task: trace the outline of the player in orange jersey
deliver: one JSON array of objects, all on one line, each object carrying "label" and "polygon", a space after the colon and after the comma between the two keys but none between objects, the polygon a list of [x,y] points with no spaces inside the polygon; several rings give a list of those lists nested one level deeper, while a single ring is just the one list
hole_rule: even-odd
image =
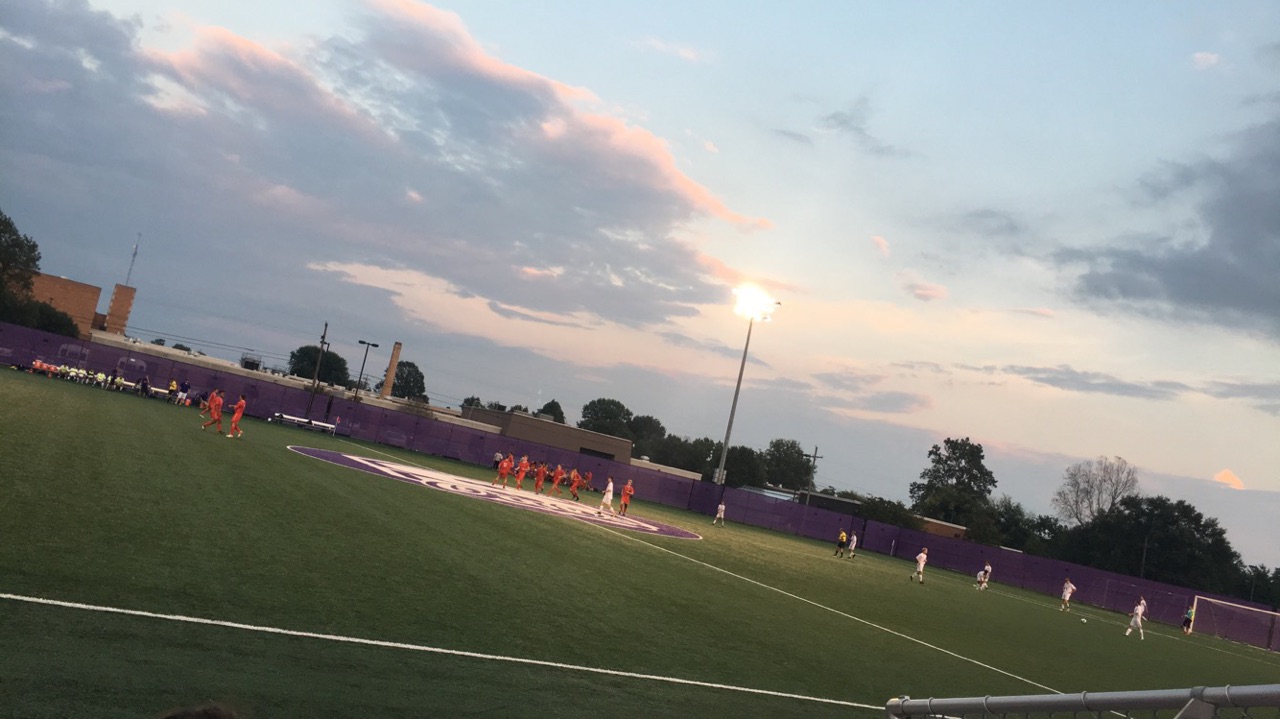
[{"label": "player in orange jersey", "polygon": [[230,429],[227,434],[227,438],[239,438],[243,434],[239,424],[244,414],[246,406],[246,399],[244,394],[240,394],[237,403],[233,406],[234,412],[231,421]]},{"label": "player in orange jersey", "polygon": [[537,462],[535,469],[535,485],[534,490],[536,494],[541,494],[542,490],[547,474],[546,462]]},{"label": "player in orange jersey", "polygon": [[499,463],[497,475],[490,486],[495,486],[500,479],[503,487],[507,487],[508,478],[514,466],[514,459],[512,454],[507,454]]},{"label": "player in orange jersey", "polygon": [[548,493],[549,497],[553,491],[556,495],[563,496],[563,492],[560,488],[560,485],[566,474],[561,465],[558,465],[552,474],[552,486]]},{"label": "player in orange jersey", "polygon": [[621,493],[620,508],[619,514],[622,516],[626,516],[630,501],[635,492],[632,480],[628,480]]},{"label": "player in orange jersey", "polygon": [[579,487],[582,486],[583,481],[582,477],[575,468],[570,472],[570,493],[574,501],[581,501],[578,492]]},{"label": "player in orange jersey", "polygon": [[515,479],[516,483],[515,486],[518,492],[522,490],[522,484],[525,477],[530,468],[530,464],[527,455],[522,456],[516,469]]},{"label": "player in orange jersey", "polygon": [[210,419],[201,426],[202,431],[212,425],[216,423],[217,427],[218,433],[222,435],[222,427],[221,414],[223,403],[222,393],[220,389],[215,388],[210,394],[208,401],[208,407]]}]

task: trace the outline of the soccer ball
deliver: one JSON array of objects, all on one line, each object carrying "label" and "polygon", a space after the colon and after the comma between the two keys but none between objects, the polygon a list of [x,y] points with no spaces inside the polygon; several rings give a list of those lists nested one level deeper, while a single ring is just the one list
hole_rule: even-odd
[{"label": "soccer ball", "polygon": [[1080,621],[1082,622],[1080,623],[1087,623],[1087,619],[1082,617]]}]

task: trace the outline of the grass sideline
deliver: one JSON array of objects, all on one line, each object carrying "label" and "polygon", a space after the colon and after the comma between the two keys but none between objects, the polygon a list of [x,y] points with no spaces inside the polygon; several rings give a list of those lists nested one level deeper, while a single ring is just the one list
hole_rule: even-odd
[{"label": "grass sideline", "polygon": [[[934,571],[925,586],[907,584],[908,564],[865,552],[852,562],[832,559],[828,545],[738,525],[712,529],[707,517],[639,501],[632,513],[692,529],[706,539],[690,541],[621,532],[382,479],[289,452],[286,445],[301,444],[429,466],[473,478],[489,478],[489,470],[260,422],[246,422],[244,440],[229,441],[198,429],[197,411],[7,370],[0,377],[0,592],[561,663],[879,705],[889,697],[1040,693],[1011,674],[1064,692],[1275,682],[1280,656],[1203,637],[1182,638],[1175,628],[1152,626],[1144,643],[1124,636],[1118,616],[1093,610],[1063,616],[1048,598],[1004,587],[980,595],[965,576]],[[483,713],[500,716],[684,715],[878,716],[880,712],[560,669],[247,632],[0,600],[0,713],[18,716],[152,716],[171,707],[216,697],[259,717]]]}]

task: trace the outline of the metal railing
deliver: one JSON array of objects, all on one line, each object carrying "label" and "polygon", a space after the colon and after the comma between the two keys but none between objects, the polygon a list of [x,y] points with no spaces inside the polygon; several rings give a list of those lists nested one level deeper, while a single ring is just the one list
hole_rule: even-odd
[{"label": "metal railing", "polygon": [[1242,686],[1198,687],[1183,689],[1040,695],[913,699],[906,696],[890,700],[885,706],[886,719],[905,719],[917,717],[953,717],[969,715],[996,716],[1023,714],[1086,713],[1101,718],[1103,711],[1127,716],[1134,711],[1178,710],[1175,719],[1212,719],[1224,708],[1246,709],[1268,707],[1280,707],[1280,684]]}]

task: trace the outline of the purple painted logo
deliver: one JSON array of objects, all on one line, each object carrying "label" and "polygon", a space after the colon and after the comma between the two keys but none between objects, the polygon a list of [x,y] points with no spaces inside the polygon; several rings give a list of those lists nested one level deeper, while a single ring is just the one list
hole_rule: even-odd
[{"label": "purple painted logo", "polygon": [[330,463],[409,483],[515,507],[582,521],[610,528],[627,530],[685,539],[702,539],[699,535],[675,526],[629,516],[625,517],[598,513],[596,506],[589,501],[577,502],[527,492],[490,486],[479,480],[469,479],[432,469],[309,447],[289,446],[292,451]]}]

